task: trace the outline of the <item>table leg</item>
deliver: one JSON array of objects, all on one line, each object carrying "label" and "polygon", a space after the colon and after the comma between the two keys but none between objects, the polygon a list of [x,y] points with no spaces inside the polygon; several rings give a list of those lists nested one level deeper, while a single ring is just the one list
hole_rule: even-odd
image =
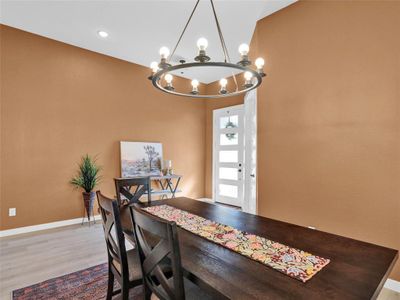
[{"label": "table leg", "polygon": [[176,192],[181,178],[179,177],[176,182],[175,186],[173,186],[172,181],[172,179],[171,178],[166,180],[168,187],[172,194],[171,198],[175,198],[175,194]]},{"label": "table leg", "polygon": [[[168,187],[163,185],[165,184],[163,184],[161,179],[158,179],[160,180],[156,180],[158,181],[160,185],[162,190],[164,190]],[[161,196],[161,200],[165,198],[167,198],[165,194],[162,194]]]}]

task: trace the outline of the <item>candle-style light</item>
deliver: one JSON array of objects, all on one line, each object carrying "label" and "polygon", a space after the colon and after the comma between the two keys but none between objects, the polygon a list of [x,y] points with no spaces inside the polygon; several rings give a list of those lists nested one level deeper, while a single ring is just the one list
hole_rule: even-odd
[{"label": "candle-style light", "polygon": [[243,66],[247,66],[251,64],[251,60],[250,62],[248,55],[249,51],[249,46],[246,44],[244,43],[240,45],[238,50],[241,56],[241,61],[238,62],[238,64]]},{"label": "candle-style light", "polygon": [[191,82],[192,88],[191,94],[197,95],[198,94],[199,94],[198,88],[199,84],[199,81],[197,79],[193,79]]},{"label": "candle-style light", "polygon": [[203,37],[201,38],[199,38],[197,42],[197,46],[199,50],[198,55],[194,58],[196,62],[197,61],[202,62],[206,62],[210,60],[210,57],[206,55],[206,50],[208,46],[208,40]]},{"label": "candle-style light", "polygon": [[252,87],[253,85],[251,81],[251,80],[253,76],[253,74],[251,72],[247,71],[244,74],[245,82],[244,87],[247,88]]},{"label": "candle-style light", "polygon": [[164,69],[165,69],[171,66],[171,65],[167,63],[167,59],[170,54],[170,50],[166,47],[164,46],[160,48],[159,53],[161,57],[161,60],[159,64],[159,68]]},{"label": "candle-style light", "polygon": [[227,87],[227,79],[223,78],[219,81],[220,85],[220,89],[219,93],[222,94],[227,94],[226,85]]},{"label": "candle-style light", "polygon": [[266,75],[263,70],[263,65],[264,67],[265,62],[263,58],[260,57],[256,59],[255,63],[257,70],[257,71],[262,77],[266,76]]},{"label": "candle-style light", "polygon": [[155,61],[153,61],[150,66],[150,67],[152,70],[153,75],[158,71],[159,67],[157,62]]},{"label": "candle-style light", "polygon": [[172,84],[173,76],[171,74],[167,73],[164,78],[167,84],[164,88],[171,91],[175,89],[174,88]]}]

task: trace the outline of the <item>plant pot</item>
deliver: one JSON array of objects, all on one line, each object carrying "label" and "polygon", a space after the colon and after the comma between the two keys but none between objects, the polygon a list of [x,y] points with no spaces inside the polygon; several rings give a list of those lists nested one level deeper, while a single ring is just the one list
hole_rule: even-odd
[{"label": "plant pot", "polygon": [[96,195],[96,193],[92,191],[93,192],[82,192],[83,196],[84,204],[88,219],[89,223],[90,222],[90,218],[92,214],[93,210],[94,202]]}]

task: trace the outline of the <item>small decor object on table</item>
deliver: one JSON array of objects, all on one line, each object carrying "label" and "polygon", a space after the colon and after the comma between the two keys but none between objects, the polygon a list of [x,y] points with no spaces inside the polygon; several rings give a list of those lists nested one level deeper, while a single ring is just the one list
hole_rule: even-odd
[{"label": "small decor object on table", "polygon": [[172,162],[171,160],[164,160],[164,170],[163,174],[166,175],[173,175]]},{"label": "small decor object on table", "polygon": [[[69,182],[77,188],[81,188],[85,191],[82,192],[83,196],[84,204],[90,226],[90,222],[91,214],[93,217],[93,210],[94,202],[96,194],[93,190],[99,182],[100,178],[99,173],[101,169],[100,167],[96,165],[96,159],[91,157],[87,154],[82,157],[79,165],[79,169],[77,175]],[[94,216],[93,218],[95,223]]]}]

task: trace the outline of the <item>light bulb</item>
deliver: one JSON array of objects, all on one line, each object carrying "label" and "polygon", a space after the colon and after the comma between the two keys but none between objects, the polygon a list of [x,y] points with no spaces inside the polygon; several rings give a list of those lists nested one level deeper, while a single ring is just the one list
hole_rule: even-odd
[{"label": "light bulb", "polygon": [[263,58],[260,57],[256,59],[255,64],[257,68],[258,69],[262,69],[264,65],[265,62]]},{"label": "light bulb", "polygon": [[170,54],[170,50],[168,48],[164,46],[165,47],[161,47],[159,51],[159,53],[161,57],[161,58],[166,59],[169,55]]},{"label": "light bulb", "polygon": [[239,47],[239,53],[242,55],[247,55],[249,51],[249,47],[248,45],[243,43],[243,45],[242,43]]},{"label": "light bulb", "polygon": [[158,63],[154,61],[150,64],[150,68],[151,68],[153,73],[156,73],[157,72],[159,67],[158,68]]},{"label": "light bulb", "polygon": [[173,79],[173,76],[172,75],[168,73],[169,74],[166,74],[164,78],[165,80],[168,84],[172,84],[171,83]]},{"label": "light bulb", "polygon": [[208,48],[208,43],[207,38],[206,40],[203,36],[202,38],[199,38],[197,42],[197,48],[198,46],[199,50],[204,50],[202,51],[206,50],[207,46]]},{"label": "light bulb", "polygon": [[219,82],[221,86],[221,88],[225,88],[227,84],[227,79],[223,78],[222,78]]},{"label": "light bulb", "polygon": [[105,31],[100,30],[100,31],[97,32],[99,36],[103,38],[107,38],[108,37],[108,33]]},{"label": "light bulb", "polygon": [[197,89],[198,85],[199,85],[199,81],[195,79],[194,78],[191,82],[191,84],[193,88],[193,89]]},{"label": "light bulb", "polygon": [[251,72],[247,71],[244,73],[244,79],[245,77],[246,81],[250,81],[253,76],[253,74]]}]

